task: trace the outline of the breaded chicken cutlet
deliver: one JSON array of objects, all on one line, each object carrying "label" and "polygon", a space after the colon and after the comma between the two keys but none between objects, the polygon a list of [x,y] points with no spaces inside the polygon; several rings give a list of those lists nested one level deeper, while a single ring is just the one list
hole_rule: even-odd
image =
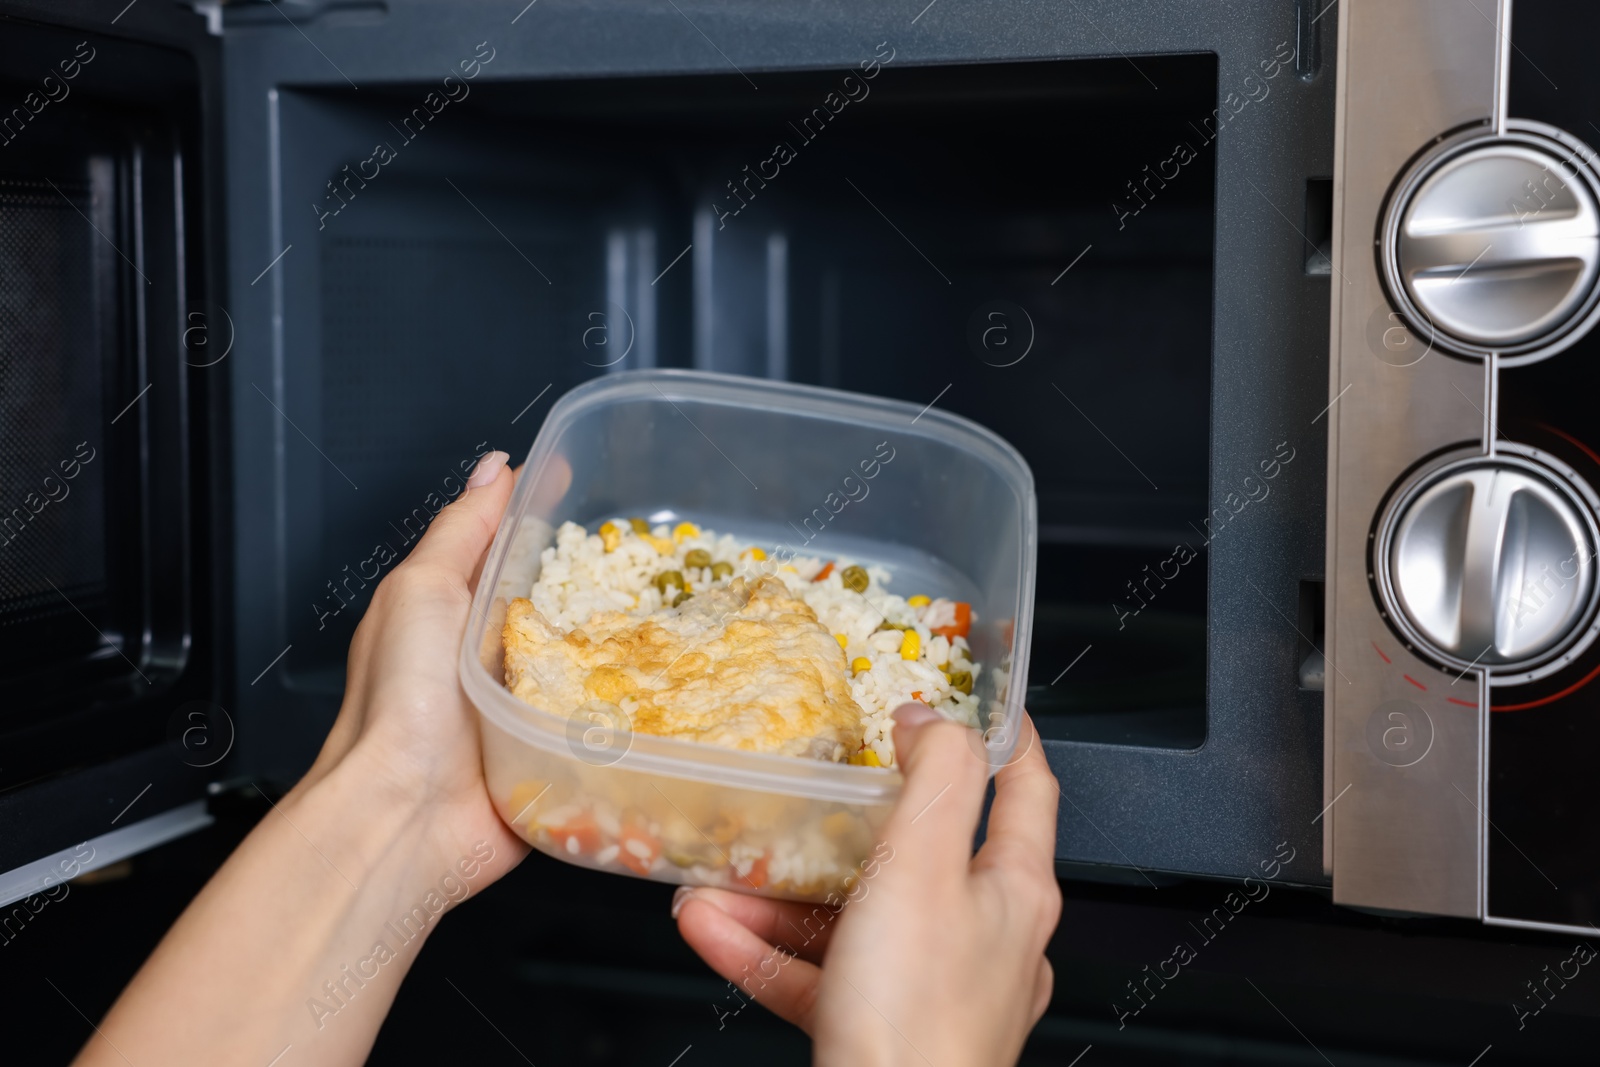
[{"label": "breaded chicken cutlet", "polygon": [[740,579],[643,618],[618,611],[600,611],[568,633],[551,626],[528,599],[517,598],[509,604],[504,630],[506,685],[517,698],[551,713],[568,716],[581,709],[623,712],[637,733],[695,741],[749,751],[837,761],[846,759],[863,744],[863,712],[850,693],[847,661],[838,641],[819,623],[813,610],[776,579]]}]

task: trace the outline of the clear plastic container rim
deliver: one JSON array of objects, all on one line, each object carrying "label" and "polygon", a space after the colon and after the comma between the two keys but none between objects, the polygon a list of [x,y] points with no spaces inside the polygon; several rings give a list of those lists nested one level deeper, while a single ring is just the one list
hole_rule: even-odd
[{"label": "clear plastic container rim", "polygon": [[[865,424],[906,418],[906,426],[885,427],[957,446],[979,457],[1007,479],[1020,501],[1019,559],[1033,560],[1037,533],[1036,503],[1032,473],[1016,449],[990,430],[964,417],[904,402],[812,386],[700,371],[644,368],[611,374],[575,387],[556,401],[537,435],[481,573],[459,659],[459,674],[464,690],[484,720],[520,741],[579,762],[707,783],[848,803],[889,804],[898,794],[902,780],[899,771],[749,752],[651,735],[628,734],[622,754],[605,762],[579,756],[570,744],[571,720],[518,700],[488,673],[480,657],[490,608],[507,552],[533,491],[568,426],[596,408],[638,399],[683,400]],[[1026,678],[1034,591],[1032,581],[1021,581],[1011,651],[1011,675],[1000,723],[992,723],[985,735],[974,734],[973,754],[986,760],[990,777],[1010,760],[1016,744],[1025,687],[1016,682]],[[585,726],[614,741],[608,728]]]}]

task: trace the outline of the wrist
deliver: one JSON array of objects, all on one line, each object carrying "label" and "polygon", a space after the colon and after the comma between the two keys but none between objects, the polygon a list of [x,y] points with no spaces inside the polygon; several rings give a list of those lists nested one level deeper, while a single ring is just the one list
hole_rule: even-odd
[{"label": "wrist", "polygon": [[362,739],[317,780],[294,790],[283,802],[291,819],[303,808],[314,822],[336,826],[332,831],[359,870],[345,873],[365,889],[370,881],[404,914],[418,904],[433,920],[508,870],[517,857],[507,855],[502,834],[462,833],[457,824],[472,826],[476,821],[454,818],[460,805],[483,800],[437,796],[405,784],[385,750]]},{"label": "wrist", "polygon": [[359,744],[344,753],[337,761],[302,780],[276,804],[277,813],[299,831],[346,883],[363,889],[376,882],[390,889],[409,889],[406,867],[397,861],[408,859],[426,869],[433,847],[423,802],[396,786]]},{"label": "wrist", "polygon": [[[137,1061],[214,1062],[216,1048],[249,1048],[263,1063],[289,1044],[321,1063],[361,1062],[403,976],[446,910],[471,890],[449,848],[425,813],[426,800],[409,800],[384,787],[360,754],[352,750],[276,802],[180,919],[103,1026],[108,1038]],[[482,861],[470,855],[466,866],[483,882]],[[139,1055],[135,1050],[165,1049],[169,1055]],[[195,973],[205,973],[211,981],[195,988]]]}]

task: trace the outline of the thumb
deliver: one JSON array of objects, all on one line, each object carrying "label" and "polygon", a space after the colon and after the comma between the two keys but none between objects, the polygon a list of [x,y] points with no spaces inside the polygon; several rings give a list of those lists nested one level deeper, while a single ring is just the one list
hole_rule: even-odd
[{"label": "thumb", "polygon": [[722,1030],[728,1016],[741,1011],[745,1000],[754,1000],[807,1033],[811,1033],[822,970],[815,964],[797,957],[787,945],[774,946],[720,907],[715,898],[699,890],[675,898],[680,933],[688,944],[711,968],[729,982],[729,993],[724,995],[720,1004],[712,1004]]},{"label": "thumb", "polygon": [[453,573],[468,581],[491,542],[506,508],[515,479],[507,467],[508,453],[495,451],[481,457],[468,481],[466,491],[455,501],[441,510],[411,554],[409,560],[421,565],[436,567]]},{"label": "thumb", "polygon": [[896,759],[905,777],[899,800],[879,836],[895,848],[896,854],[912,857],[911,866],[936,872],[966,869],[984,799],[988,763],[976,757],[967,737],[970,728],[945,719],[922,704],[907,704],[894,712]]}]

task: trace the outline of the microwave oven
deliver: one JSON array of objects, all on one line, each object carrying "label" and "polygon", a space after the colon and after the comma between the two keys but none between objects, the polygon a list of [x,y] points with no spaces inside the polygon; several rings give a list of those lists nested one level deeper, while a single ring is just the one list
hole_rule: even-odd
[{"label": "microwave oven", "polygon": [[0,571],[3,682],[0,897],[16,898],[83,839],[104,863],[205,823],[207,792],[292,781],[309,763],[340,703],[347,641],[374,588],[489,448],[525,453],[551,400],[590,377],[638,367],[692,367],[884,394],[962,413],[1006,435],[1032,464],[1039,494],[1039,577],[1028,701],[1062,790],[1057,859],[1063,877],[1141,886],[1263,871],[1356,908],[1587,932],[1600,897],[1583,763],[1597,739],[1600,437],[1584,417],[1600,303],[1600,190],[1577,5],[1553,0],[1305,0],[1231,7],[1170,0],[811,6],[801,13],[759,3],[446,4],[437,0],[3,1],[0,169],[5,515]]}]

